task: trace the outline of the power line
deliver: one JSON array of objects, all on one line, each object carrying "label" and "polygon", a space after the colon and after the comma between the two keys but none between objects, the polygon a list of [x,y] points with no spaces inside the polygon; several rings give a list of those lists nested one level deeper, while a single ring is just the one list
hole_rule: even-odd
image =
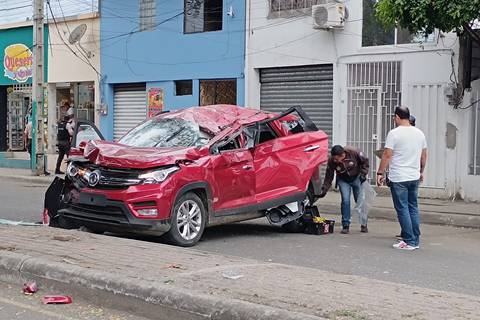
[{"label": "power line", "polygon": [[91,67],[97,74],[97,75],[101,77],[101,75],[99,71],[90,63],[89,62],[87,58],[87,61],[85,61],[80,57],[78,55],[65,41],[62,36],[58,27],[58,25],[55,16],[51,7],[50,2],[51,1],[47,0],[47,4],[50,12],[52,16],[52,18],[54,22],[55,27],[60,38],[67,48],[80,60]]},{"label": "power line", "polygon": [[13,7],[0,9],[0,11],[11,11],[20,9],[29,7],[33,6],[30,4],[29,5],[25,5],[21,6]]}]

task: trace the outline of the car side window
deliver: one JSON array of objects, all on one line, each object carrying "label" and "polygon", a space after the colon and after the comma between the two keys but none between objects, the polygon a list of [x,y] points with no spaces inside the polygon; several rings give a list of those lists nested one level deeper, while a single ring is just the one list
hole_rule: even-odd
[{"label": "car side window", "polygon": [[231,150],[239,149],[240,147],[238,139],[238,135],[237,137],[229,140],[229,141],[224,144],[219,145],[218,150],[219,152]]},{"label": "car side window", "polygon": [[260,144],[268,141],[277,138],[276,134],[274,132],[267,123],[261,123],[259,127],[259,138],[258,143]]}]

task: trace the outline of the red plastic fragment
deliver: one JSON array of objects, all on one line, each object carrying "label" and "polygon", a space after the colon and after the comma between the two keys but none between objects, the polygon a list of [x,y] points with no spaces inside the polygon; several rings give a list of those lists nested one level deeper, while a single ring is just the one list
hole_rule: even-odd
[{"label": "red plastic fragment", "polygon": [[38,291],[38,287],[36,283],[37,282],[32,281],[24,284],[23,289],[23,293],[26,295],[32,295],[36,292]]},{"label": "red plastic fragment", "polygon": [[72,298],[69,296],[64,296],[58,295],[60,296],[51,295],[49,296],[44,296],[42,300],[43,302],[43,304],[68,304],[72,303]]},{"label": "red plastic fragment", "polygon": [[44,226],[49,226],[50,218],[48,211],[48,210],[49,209],[45,208],[42,215],[42,222]]}]

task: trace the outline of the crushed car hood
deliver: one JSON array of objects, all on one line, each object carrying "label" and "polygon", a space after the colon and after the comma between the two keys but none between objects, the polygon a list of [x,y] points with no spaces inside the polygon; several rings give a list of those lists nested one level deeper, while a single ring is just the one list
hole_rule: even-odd
[{"label": "crushed car hood", "polygon": [[201,157],[200,151],[194,147],[184,148],[137,148],[111,142],[96,140],[90,142],[85,146],[84,153],[84,157],[92,163],[101,166],[120,168],[139,169],[145,169],[158,167],[166,165],[173,165],[179,161],[186,160],[192,161]]},{"label": "crushed car hood", "polygon": [[202,129],[206,130],[212,134],[216,135],[225,128],[235,124],[244,125],[260,121],[274,117],[275,114],[268,113],[261,110],[231,105],[210,105],[212,106],[195,107],[167,113],[157,116],[164,118],[179,118],[191,121],[198,124]]}]

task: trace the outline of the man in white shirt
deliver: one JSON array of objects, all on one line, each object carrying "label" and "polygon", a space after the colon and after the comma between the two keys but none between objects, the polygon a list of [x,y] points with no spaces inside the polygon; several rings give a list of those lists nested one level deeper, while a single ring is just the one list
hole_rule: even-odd
[{"label": "man in white shirt", "polygon": [[422,131],[410,124],[410,113],[408,107],[397,107],[395,110],[395,122],[397,127],[388,133],[382,158],[380,165],[377,171],[377,185],[383,185],[385,181],[385,169],[389,166],[389,176],[391,193],[394,205],[402,231],[401,232],[403,240],[393,245],[394,248],[405,250],[414,250],[419,248],[420,228],[420,221],[418,207],[418,189],[419,183],[423,181],[423,172],[425,167],[427,156],[427,146],[425,136]]}]

